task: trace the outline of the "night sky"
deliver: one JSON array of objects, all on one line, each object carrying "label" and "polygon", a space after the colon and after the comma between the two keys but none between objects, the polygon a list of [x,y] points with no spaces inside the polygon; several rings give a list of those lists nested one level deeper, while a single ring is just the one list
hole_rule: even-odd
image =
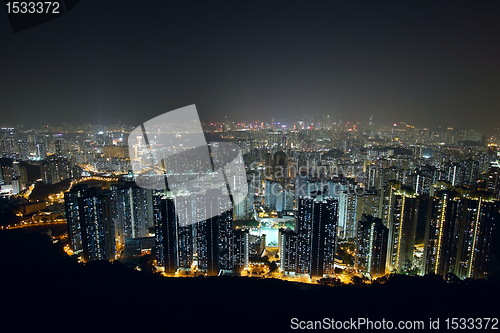
[{"label": "night sky", "polygon": [[83,0],[70,12],[50,22],[28,30],[12,34],[5,9],[0,9],[0,125],[74,124],[93,123],[112,124],[119,122],[135,126],[162,113],[195,103],[201,118],[206,121],[227,119],[237,121],[290,121],[303,114],[329,114],[345,121],[367,122],[371,113],[378,125],[404,121],[415,126],[489,129],[500,124],[500,1],[323,1],[202,1],[124,1]]}]

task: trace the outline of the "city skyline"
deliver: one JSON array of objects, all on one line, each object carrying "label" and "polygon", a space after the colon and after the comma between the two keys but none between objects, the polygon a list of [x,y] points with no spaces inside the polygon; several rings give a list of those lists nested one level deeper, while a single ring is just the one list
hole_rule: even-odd
[{"label": "city skyline", "polygon": [[[206,170],[188,167],[187,162],[201,163],[202,159],[188,154],[164,164],[168,169],[149,168],[150,153],[159,158],[173,145],[193,139],[189,126],[156,126],[148,131],[149,142],[127,141],[123,130],[102,131],[90,126],[70,136],[0,128],[0,184],[6,206],[17,210],[15,227],[29,227],[33,222],[66,220],[68,225],[69,251],[83,260],[119,260],[156,252],[157,266],[170,275],[205,271],[209,274],[248,274],[259,269],[257,264],[266,253],[274,257],[278,270],[270,275],[276,278],[298,278],[310,283],[316,278],[379,277],[390,273],[455,275],[462,278],[487,276],[488,267],[497,261],[490,259],[499,211],[499,137],[486,138],[478,131],[456,131],[449,128],[438,133],[407,126],[378,130],[373,125],[342,127],[327,122],[320,126],[296,122],[293,129],[281,128],[275,123],[244,130],[232,127],[239,124],[215,124],[227,142],[228,151],[218,143],[211,143],[212,162],[217,164],[235,148],[242,153],[242,180],[229,185],[232,197],[228,201],[216,190],[220,182],[208,183],[201,178],[195,183],[180,182],[176,188],[155,187],[146,189],[134,181],[137,174],[149,178],[154,174],[171,184],[171,177],[205,174]],[[50,196],[31,195],[45,188],[55,188]],[[133,164],[146,166],[136,174]],[[56,210],[47,216],[43,210],[48,207]],[[451,190],[454,199],[448,203],[447,195]],[[170,135],[156,136],[164,130]],[[235,178],[226,170],[225,177]],[[186,149],[194,155],[197,149]],[[2,229],[12,227],[4,222]],[[65,203],[65,210],[56,207]],[[482,213],[469,214],[472,209]]]},{"label": "city skyline", "polygon": [[[376,132],[407,131],[423,131],[436,134],[478,133],[485,135],[487,140],[492,140],[500,135],[500,127],[485,129],[472,126],[454,127],[442,125],[433,125],[417,127],[407,121],[379,123],[370,115],[363,121],[352,122],[344,121],[337,116],[319,114],[298,116],[293,119],[288,118],[284,121],[271,114],[264,119],[246,122],[239,119],[232,119],[224,116],[220,119],[213,119],[201,122],[203,132],[209,135],[225,132],[231,132],[245,130],[275,130],[285,132],[304,130],[329,130],[333,135],[348,131],[353,133],[358,132],[362,135],[371,135],[369,131]],[[21,133],[51,133],[59,135],[83,133],[94,134],[102,132],[121,132],[127,135],[137,127],[120,121],[108,123],[93,123],[89,122],[81,123],[48,122],[35,125],[21,123],[14,125],[4,122],[0,124],[1,131],[13,131]],[[181,128],[168,128],[168,122],[159,125],[159,130],[163,133],[182,133],[187,131]],[[471,141],[482,141],[479,139]]]}]

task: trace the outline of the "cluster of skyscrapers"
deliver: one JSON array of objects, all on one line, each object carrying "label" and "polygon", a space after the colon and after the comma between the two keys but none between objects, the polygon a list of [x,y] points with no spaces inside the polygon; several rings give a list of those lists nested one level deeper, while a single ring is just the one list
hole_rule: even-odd
[{"label": "cluster of skyscrapers", "polygon": [[[493,233],[498,223],[500,189],[497,145],[500,139],[492,136],[487,146],[483,133],[471,130],[456,131],[450,128],[418,129],[404,123],[377,129],[372,122],[358,126],[324,116],[312,117],[288,125],[277,122],[248,124],[226,123],[215,125],[224,139],[239,145],[246,166],[248,191],[234,191],[231,204],[201,196],[194,187],[184,186],[180,193],[142,189],[130,181],[132,161],[128,153],[123,127],[104,130],[90,126],[75,129],[72,134],[47,129],[19,131],[3,127],[0,132],[0,181],[3,188],[11,187],[10,193],[16,194],[28,185],[26,163],[39,164],[41,179],[48,185],[70,178],[75,179],[85,175],[119,175],[123,180],[104,189],[75,184],[65,195],[66,216],[72,249],[86,260],[112,260],[121,255],[155,254],[158,265],[168,272],[193,269],[212,274],[229,271],[238,272],[249,266],[253,256],[261,254],[263,249],[256,250],[251,229],[233,227],[233,220],[241,221],[265,218],[294,217],[295,227],[278,230],[278,265],[282,273],[290,275],[332,276],[337,268],[353,269],[355,273],[376,277],[392,272],[434,273],[442,275],[453,273],[462,278],[486,277],[491,256]],[[347,265],[339,254],[340,247],[353,257],[352,266]],[[183,129],[171,128],[167,132],[174,137],[184,135]],[[152,142],[151,149],[161,151],[161,145]],[[195,223],[196,216],[213,216]]]},{"label": "cluster of skyscrapers", "polygon": [[[284,230],[280,232],[281,252],[287,254],[281,257],[281,267],[285,272],[331,275],[332,271],[326,268],[318,270],[315,248],[315,239],[322,242],[324,257],[327,266],[334,263],[335,246],[336,242],[350,243],[355,246],[354,267],[357,272],[367,274],[372,277],[381,276],[389,272],[416,272],[422,274],[433,273],[443,275],[451,272],[462,278],[482,278],[486,276],[491,253],[493,234],[498,222],[500,205],[495,191],[485,191],[473,190],[467,187],[454,187],[448,182],[438,182],[433,184],[428,195],[418,195],[413,188],[405,186],[400,181],[387,181],[382,188],[361,193],[350,192],[344,189],[349,187],[349,180],[331,181],[321,184],[327,184],[323,192],[313,191],[298,198],[296,226],[295,230]],[[324,223],[317,214],[327,202],[333,207],[332,214]],[[328,231],[322,235],[316,233],[326,225],[336,231],[332,236]],[[416,241],[423,243],[423,253],[418,254]],[[417,225],[421,226],[421,239],[417,239]],[[336,188],[341,190],[333,193],[327,189]],[[305,181],[310,184],[318,181]]]},{"label": "cluster of skyscrapers", "polygon": [[[155,255],[159,266],[164,267],[166,272],[171,273],[184,268],[189,270],[194,264],[198,270],[215,276],[221,271],[231,271],[236,267],[248,267],[248,231],[233,233],[233,210],[230,206],[224,213],[214,215],[210,211],[219,211],[223,201],[219,200],[221,196],[216,193],[206,196],[195,194],[176,198],[175,202],[170,192],[146,190],[138,187],[132,182],[124,182],[113,186],[109,190],[83,185],[75,185],[65,196],[68,229],[72,250],[76,253],[81,253],[84,261],[97,260],[114,260],[130,240],[139,240],[138,245],[149,239],[154,241],[149,245]],[[206,210],[207,216],[215,215],[198,223],[183,225],[179,222],[179,214],[194,214],[201,209]]]}]

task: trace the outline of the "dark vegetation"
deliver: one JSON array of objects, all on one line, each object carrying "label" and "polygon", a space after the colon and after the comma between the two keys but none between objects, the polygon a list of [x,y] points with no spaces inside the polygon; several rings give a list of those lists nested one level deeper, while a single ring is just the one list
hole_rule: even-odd
[{"label": "dark vegetation", "polygon": [[20,217],[16,215],[15,208],[13,204],[14,200],[9,199],[11,198],[4,197],[0,197],[0,225],[4,226],[8,225],[12,225],[20,222]]},{"label": "dark vegetation", "polygon": [[257,227],[259,226],[259,222],[257,220],[253,219],[250,219],[246,220],[237,220],[233,221],[233,225],[234,227],[243,228],[252,228]]},{"label": "dark vegetation", "polygon": [[9,323],[15,325],[17,331],[24,331],[29,326],[41,330],[58,327],[70,331],[80,331],[87,328],[97,332],[110,327],[116,328],[169,331],[191,331],[216,329],[220,331],[246,331],[255,318],[263,318],[262,308],[272,309],[265,319],[265,329],[289,330],[291,318],[296,317],[302,320],[320,320],[325,317],[337,320],[362,317],[397,321],[406,319],[427,321],[431,318],[460,317],[498,317],[499,284],[494,281],[476,280],[461,281],[452,275],[444,279],[439,276],[430,275],[422,277],[395,275],[380,279],[371,285],[358,281],[353,285],[343,286],[332,280],[325,280],[322,285],[303,284],[271,279],[230,277],[165,278],[150,272],[136,271],[118,262],[93,262],[83,265],[66,256],[58,244],[53,244],[49,236],[33,233],[25,233],[21,230],[0,231],[0,257],[2,296],[2,322],[7,328]]},{"label": "dark vegetation", "polygon": [[55,184],[46,184],[41,181],[37,182],[30,196],[30,200],[34,202],[37,201],[46,201],[49,195],[66,191],[70,187],[71,179],[67,179]]}]

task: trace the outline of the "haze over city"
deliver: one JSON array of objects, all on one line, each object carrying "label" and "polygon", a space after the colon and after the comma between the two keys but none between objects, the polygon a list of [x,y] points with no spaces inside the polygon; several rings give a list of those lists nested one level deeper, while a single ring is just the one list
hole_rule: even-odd
[{"label": "haze over city", "polygon": [[0,56],[2,71],[0,106],[4,126],[73,123],[113,124],[118,121],[134,126],[159,114],[196,103],[202,121],[218,121],[227,116],[234,121],[290,121],[303,114],[328,114],[346,122],[366,122],[371,113],[376,123],[385,125],[403,121],[417,127],[447,127],[487,130],[497,127],[500,101],[499,3],[495,1],[422,1],[416,2],[330,1],[300,2],[292,1],[217,3],[185,2],[147,2],[139,5],[133,1],[85,1],[63,16],[38,27],[12,34],[5,13],[1,14],[0,42],[4,51]]}]

